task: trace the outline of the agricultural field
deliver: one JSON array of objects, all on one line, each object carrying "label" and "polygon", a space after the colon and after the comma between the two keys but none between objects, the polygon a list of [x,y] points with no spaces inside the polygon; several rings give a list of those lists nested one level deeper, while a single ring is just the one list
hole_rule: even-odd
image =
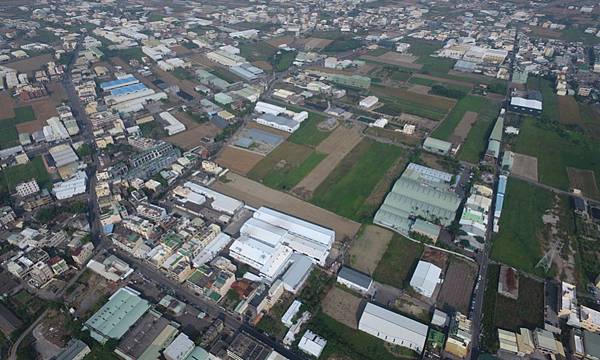
[{"label": "agricultural field", "polygon": [[321,303],[323,312],[337,321],[345,325],[354,329],[358,329],[358,321],[360,317],[360,310],[362,298],[359,297],[348,291],[341,285],[337,284],[331,288]]},{"label": "agricultural field", "polygon": [[559,111],[559,115],[560,123],[568,125],[582,125],[582,119],[579,106],[577,102],[573,96],[558,96]]},{"label": "agricultural field", "polygon": [[413,272],[420,258],[424,248],[423,244],[414,242],[398,234],[395,233],[373,274],[373,280],[399,288],[404,288],[408,286]]},{"label": "agricultural field", "polygon": [[530,76],[527,82],[527,86],[528,90],[536,90],[541,92],[543,99],[543,108],[542,117],[546,118],[551,121],[556,122],[560,122],[560,115],[558,97],[554,92],[553,83],[549,80],[538,77],[534,77]]},{"label": "agricultural field", "polygon": [[373,274],[393,237],[394,233],[384,228],[374,225],[363,225],[359,236],[352,243],[348,251],[346,263],[353,268],[368,274]]},{"label": "agricultural field", "polygon": [[[329,136],[330,132],[319,129],[318,126],[325,118],[323,115],[309,111],[309,116],[300,126],[288,139],[292,143],[314,147],[318,145]],[[297,110],[287,105],[293,112]],[[298,109],[298,111],[302,111],[302,109]]]},{"label": "agricultural field", "polygon": [[469,132],[458,154],[458,160],[467,161],[473,163],[477,163],[487,148],[488,139],[500,111],[500,103],[489,103],[489,105],[484,107],[479,114],[475,123]]},{"label": "agricultural field", "polygon": [[18,145],[18,134],[16,128],[17,124],[23,123],[35,120],[35,114],[31,106],[22,107],[14,108],[14,116],[10,118],[0,119],[0,148],[2,149],[7,148]]},{"label": "agricultural field", "polygon": [[271,152],[256,165],[248,174],[250,178],[261,182],[266,185],[275,189],[286,191],[290,190],[297,184],[321,162],[327,155],[319,153],[306,146],[288,142],[284,142]]},{"label": "agricultural field", "polygon": [[234,146],[227,146],[220,152],[216,161],[219,165],[224,166],[235,172],[245,175],[254,168],[254,166],[260,162],[264,158],[261,155],[251,152],[233,147]]},{"label": "agricultural field", "polygon": [[452,110],[440,125],[435,130],[432,134],[433,137],[443,140],[449,140],[456,128],[462,120],[466,112],[469,111],[477,113],[481,113],[485,109],[490,106],[490,101],[482,97],[474,96],[466,96],[458,101]]},{"label": "agricultural field", "polygon": [[379,143],[369,139],[363,139],[333,170],[315,191],[310,201],[314,204],[354,220],[365,220],[371,218],[379,204],[373,204],[366,202],[372,192],[389,169],[405,154],[404,150],[393,145]]},{"label": "agricultural field", "polygon": [[440,85],[452,90],[462,91],[463,92],[468,93],[472,90],[472,85],[468,84],[463,84],[465,85],[455,83],[442,79],[436,79],[419,77],[413,76],[407,81],[411,84],[422,85],[432,87],[438,85]]},{"label": "agricultural field", "polygon": [[542,244],[545,228],[542,218],[546,211],[553,206],[554,193],[516,178],[509,178],[502,213],[499,224],[500,231],[493,238],[491,253],[491,259],[511,266],[528,273],[540,274],[541,269],[535,267],[542,257]]},{"label": "agricultural field", "polygon": [[584,134],[566,128],[559,124],[547,124],[531,118],[525,118],[521,126],[521,130],[513,150],[520,153],[532,156],[537,158],[539,179],[542,183],[565,190],[570,190],[570,185],[567,167],[593,171],[597,182],[599,180],[600,168],[600,148],[595,141]]},{"label": "agricultural field", "polygon": [[508,330],[517,331],[521,327],[532,328],[543,327],[544,323],[544,284],[520,273],[519,280],[519,292],[517,300],[512,299],[501,295],[496,292],[495,311],[495,323],[497,327]]},{"label": "agricultural field", "polygon": [[455,101],[442,97],[432,96],[395,88],[376,86],[371,86],[372,93],[380,98],[384,105],[375,111],[393,116],[397,116],[404,112],[436,120],[442,120],[454,105]]},{"label": "agricultural field", "polygon": [[308,329],[329,340],[321,356],[324,359],[376,360],[418,359],[418,355],[410,349],[404,348],[386,343],[382,340],[366,333],[349,327],[339,322],[322,312],[318,312],[308,324]]},{"label": "agricultural field", "polygon": [[437,302],[438,306],[444,310],[448,309],[462,312],[464,314],[468,313],[470,305],[472,291],[475,285],[476,275],[478,270],[476,264],[455,257],[451,257],[450,263],[445,274]]},{"label": "agricultural field", "polygon": [[259,41],[255,42],[246,42],[239,45],[240,51],[240,55],[244,57],[249,61],[269,61],[277,52],[277,48],[271,45],[265,41]]}]

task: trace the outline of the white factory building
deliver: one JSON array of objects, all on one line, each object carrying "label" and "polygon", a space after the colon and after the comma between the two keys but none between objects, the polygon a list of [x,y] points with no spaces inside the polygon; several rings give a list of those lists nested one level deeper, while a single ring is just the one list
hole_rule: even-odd
[{"label": "white factory building", "polygon": [[210,204],[211,208],[219,212],[224,213],[229,215],[233,215],[242,208],[244,204],[240,201],[192,182],[187,181],[183,187],[178,187],[173,190],[173,194],[177,196],[180,203],[185,204],[187,201],[197,205],[202,205],[206,202],[207,198],[213,200]]},{"label": "white factory building", "polygon": [[230,256],[255,268],[266,281],[271,282],[284,272],[294,252],[304,254],[320,265],[324,265],[335,238],[335,232],[331,230],[262,206],[240,229],[241,236],[230,245]]},{"label": "white factory building", "polygon": [[173,115],[166,111],[164,111],[159,114],[159,115],[163,120],[169,124],[163,128],[167,131],[168,135],[174,135],[181,132],[185,131],[186,129],[185,125],[178,120]]},{"label": "white factory building", "polygon": [[411,287],[420,294],[427,297],[432,297],[436,287],[441,281],[441,274],[442,270],[437,266],[431,263],[424,261],[419,261],[411,279],[410,284]]},{"label": "white factory building", "polygon": [[85,193],[86,189],[87,177],[84,171],[79,171],[70,179],[66,181],[60,182],[53,185],[52,192],[58,200],[68,199],[74,196]]},{"label": "white factory building", "polygon": [[255,121],[260,124],[290,133],[295,132],[300,126],[300,122],[296,121],[291,118],[283,116],[268,114],[270,113],[265,113],[256,118]]},{"label": "white factory building", "polygon": [[428,326],[416,321],[368,302],[359,321],[359,330],[360,330],[393,344],[411,349],[419,353],[423,351],[427,336],[428,330]]},{"label": "white factory building", "polygon": [[367,109],[371,108],[376,105],[379,101],[379,99],[375,96],[368,96],[360,101],[359,104],[360,107],[363,108]]}]

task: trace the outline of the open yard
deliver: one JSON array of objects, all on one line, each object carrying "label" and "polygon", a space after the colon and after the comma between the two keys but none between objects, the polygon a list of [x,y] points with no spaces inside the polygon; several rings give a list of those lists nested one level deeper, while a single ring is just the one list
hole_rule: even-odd
[{"label": "open yard", "polygon": [[354,220],[365,220],[371,218],[378,204],[366,203],[371,193],[389,169],[393,165],[405,154],[404,150],[394,145],[379,143],[365,138],[348,153],[316,190],[310,201],[316,205],[332,211],[336,213]]},{"label": "open yard", "polygon": [[[203,138],[214,138],[221,130],[217,126],[210,122],[205,123],[193,125],[186,130],[182,132],[166,138],[166,140],[180,147],[185,150],[188,150],[200,145],[200,140]],[[177,118],[184,119],[178,115]],[[188,126],[188,123],[185,124]]]},{"label": "open yard", "polygon": [[329,291],[321,303],[323,312],[337,321],[345,325],[354,329],[358,329],[358,321],[360,317],[361,303],[362,299],[359,297],[337,286],[333,286]]},{"label": "open yard", "polygon": [[435,130],[432,134],[433,137],[443,140],[449,140],[455,132],[455,130],[463,119],[465,115],[468,111],[480,114],[485,108],[490,106],[490,101],[482,97],[474,96],[466,96],[457,102],[453,109],[439,126]]},{"label": "open yard", "polygon": [[52,54],[44,54],[42,55],[34,56],[23,60],[19,60],[4,64],[3,65],[24,73],[32,74],[34,71],[39,70],[47,63],[55,60]]},{"label": "open yard", "polygon": [[[567,166],[583,170],[590,170],[596,173],[600,173],[600,148],[596,142],[584,134],[570,130],[559,124],[546,124],[527,117],[521,126],[521,130],[513,151],[532,156],[537,157],[539,179],[542,183],[565,190],[569,190],[570,184],[567,172]],[[596,181],[600,180],[596,176]]]},{"label": "open yard", "polygon": [[249,177],[275,189],[287,191],[292,189],[324,159],[326,155],[315,151],[307,146],[297,144],[286,141],[273,150],[254,167],[248,174]]},{"label": "open yard", "polygon": [[538,165],[537,158],[535,157],[517,153],[514,153],[514,161],[512,171],[513,174],[538,182]]},{"label": "open yard", "polygon": [[582,118],[580,112],[579,106],[577,102],[573,96],[558,96],[559,119],[562,124],[573,125],[582,125]]},{"label": "open yard", "polygon": [[395,233],[373,274],[373,280],[399,288],[403,288],[409,285],[410,280],[423,251],[423,244],[414,242],[398,234]]},{"label": "open yard", "polygon": [[542,256],[542,242],[544,238],[545,227],[542,218],[546,211],[552,207],[554,194],[549,191],[515,178],[509,178],[502,213],[499,224],[499,231],[493,238],[491,258],[495,260],[529,273],[538,273],[542,270],[535,267]]},{"label": "open yard", "polygon": [[389,243],[394,235],[390,230],[374,225],[365,225],[359,237],[353,241],[347,253],[347,257],[346,261],[351,267],[368,274],[373,274],[388,247]]},{"label": "open yard", "polygon": [[240,149],[230,146],[226,146],[219,154],[216,161],[219,165],[226,167],[239,174],[245,175],[258,163],[263,159],[263,156],[252,152]]},{"label": "open yard", "polygon": [[252,180],[233,173],[229,173],[225,182],[217,181],[211,187],[215,190],[243,201],[247,204],[254,207],[266,206],[335,230],[337,240],[342,240],[345,238],[353,238],[360,228],[360,224],[321,208],[301,200],[291,195],[272,189]]},{"label": "open yard", "polygon": [[326,154],[326,157],[305,177],[296,185],[293,191],[303,198],[310,198],[313,192],[327,177],[330,173],[339,163],[361,140],[362,136],[359,127],[355,126],[351,128],[343,126],[338,126],[329,136],[316,147],[316,152],[320,154]]},{"label": "open yard", "polygon": [[589,170],[585,170],[569,167],[567,167],[567,170],[569,181],[571,188],[580,190],[587,196],[591,198],[600,199],[600,194],[594,172]]},{"label": "open yard", "polygon": [[455,257],[451,257],[450,263],[446,272],[437,301],[438,306],[444,311],[458,311],[464,314],[468,314],[472,291],[474,287],[477,271],[477,266],[473,263]]}]

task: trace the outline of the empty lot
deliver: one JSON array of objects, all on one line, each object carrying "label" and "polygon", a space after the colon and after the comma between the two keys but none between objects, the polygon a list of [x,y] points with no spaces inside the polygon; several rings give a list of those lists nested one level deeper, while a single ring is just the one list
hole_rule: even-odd
[{"label": "empty lot", "polygon": [[538,165],[537,158],[532,156],[522,154],[514,153],[514,161],[512,171],[515,175],[529,179],[538,182]]},{"label": "empty lot", "polygon": [[354,329],[358,329],[358,320],[360,316],[359,311],[361,307],[361,303],[362,299],[334,285],[323,300],[321,304],[325,313],[337,321],[345,325]]},{"label": "empty lot", "polygon": [[230,146],[226,146],[220,153],[215,161],[220,165],[223,166],[237,173],[245,175],[259,162],[263,159],[263,156],[255,153]]},{"label": "empty lot", "polygon": [[454,144],[462,144],[467,137],[474,123],[477,121],[478,113],[471,111],[467,111],[463,116],[462,120],[455,129],[452,135],[449,140],[451,142]]},{"label": "empty lot", "polygon": [[[310,198],[314,190],[326,179],[329,174],[350,151],[360,142],[361,138],[360,128],[356,126],[352,128],[348,128],[343,126],[340,126],[335,130],[322,142],[316,147],[316,151],[327,155],[306,177],[299,182],[293,190],[293,192],[305,198]],[[304,197],[302,194],[308,194]]]},{"label": "empty lot", "polygon": [[586,196],[597,199],[600,198],[600,194],[595,177],[595,173],[593,171],[584,169],[579,169],[571,167],[567,167],[567,171],[570,185],[572,188],[581,190]]},{"label": "empty lot", "polygon": [[475,264],[469,263],[464,260],[454,258],[451,261],[445,276],[438,299],[437,304],[443,311],[447,311],[451,309],[462,312],[464,314],[468,314],[470,304],[471,294],[475,283],[476,273],[476,268]]},{"label": "empty lot", "polygon": [[[172,136],[168,137],[166,140],[184,149],[184,150],[188,150],[200,145],[200,141],[203,137],[212,138],[218,134],[220,129],[211,123],[204,123]],[[176,117],[180,118],[179,116]]]},{"label": "empty lot", "polygon": [[341,241],[346,237],[353,238],[360,228],[360,224],[350,220],[314,205],[308,203],[293,196],[267,187],[257,182],[236,174],[230,173],[227,176],[227,182],[216,181],[212,186],[213,189],[243,201],[247,204],[254,207],[266,206],[332,229],[336,232],[336,240]]},{"label": "empty lot", "polygon": [[347,254],[347,262],[354,268],[365,273],[372,274],[377,267],[377,265],[385,252],[393,236],[392,232],[386,229],[373,225],[365,225],[364,229],[359,237],[353,241]]}]

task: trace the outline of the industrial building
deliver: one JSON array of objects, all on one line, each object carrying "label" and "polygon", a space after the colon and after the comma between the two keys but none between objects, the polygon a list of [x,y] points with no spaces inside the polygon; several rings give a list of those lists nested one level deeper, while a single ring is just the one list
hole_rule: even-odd
[{"label": "industrial building", "polygon": [[71,179],[53,184],[52,192],[58,200],[62,200],[70,198],[74,196],[79,195],[85,193],[87,185],[87,174],[83,171],[78,171]]},{"label": "industrial building", "polygon": [[360,101],[359,104],[360,107],[365,109],[369,109],[375,106],[379,101],[379,99],[375,96],[368,96]]},{"label": "industrial building", "polygon": [[420,354],[423,350],[427,338],[428,326],[404,316],[393,312],[372,303],[367,303],[359,321],[358,329],[395,345],[405,347],[413,350]]},{"label": "industrial building", "polygon": [[192,182],[187,181],[184,185],[173,190],[173,194],[177,197],[178,202],[184,206],[188,203],[199,205],[203,205],[209,200],[208,205],[214,210],[229,215],[233,215],[243,207],[243,202]]},{"label": "industrial building", "polygon": [[337,278],[337,282],[353,290],[357,291],[361,293],[368,293],[370,290],[373,283],[373,279],[367,275],[362,273],[358,271],[345,266],[344,265],[338,273]]},{"label": "industrial building", "polygon": [[511,111],[526,115],[537,116],[541,116],[543,109],[543,104],[541,100],[528,98],[519,97],[515,96],[516,97],[511,97],[509,108]]},{"label": "industrial building", "polygon": [[434,138],[428,136],[423,143],[423,149],[429,152],[440,155],[449,155],[453,145],[449,142]]},{"label": "industrial building", "polygon": [[83,360],[91,351],[88,345],[82,341],[78,339],[71,339],[68,344],[66,348],[55,357],[55,360]]},{"label": "industrial building", "polygon": [[148,310],[120,341],[115,351],[118,356],[126,360],[153,360],[159,358],[161,351],[169,345],[178,333],[178,324],[173,323],[154,310]]},{"label": "industrial building", "polygon": [[416,268],[410,281],[410,285],[415,291],[424,296],[430,298],[432,297],[437,285],[441,283],[441,277],[442,269],[435,265],[431,263],[422,260],[418,262],[418,263]]},{"label": "industrial building", "polygon": [[240,65],[234,66],[229,69],[231,72],[247,81],[257,80],[261,75],[265,72],[261,69],[248,63],[244,63]]},{"label": "industrial building", "polygon": [[84,328],[89,330],[91,337],[103,344],[110,339],[114,339],[118,340],[147,312],[151,305],[145,300],[140,297],[140,293],[128,287],[123,287],[116,291],[100,309],[85,322]]},{"label": "industrial building", "polygon": [[335,238],[335,232],[331,230],[265,207],[261,207],[253,215],[240,229],[240,237],[234,241],[230,247],[230,256],[241,262],[245,263],[259,271],[261,276],[268,282],[272,282],[281,274],[290,263],[293,252],[304,254],[323,267]]},{"label": "industrial building", "polygon": [[[404,234],[410,234],[417,218],[445,226],[451,225],[460,204],[460,198],[451,188],[452,175],[416,164],[411,163],[395,184],[374,217],[374,223]],[[419,224],[419,229],[424,228],[424,224]],[[435,232],[433,228],[429,232]]]},{"label": "industrial building", "polygon": [[178,120],[173,115],[166,111],[159,113],[160,118],[169,124],[163,128],[167,131],[167,132],[169,136],[185,131],[186,129],[185,125]]},{"label": "industrial building", "polygon": [[309,330],[307,330],[303,336],[298,344],[298,348],[302,351],[315,357],[315,358],[319,358],[327,343],[326,339],[323,338],[314,333]]},{"label": "industrial building", "polygon": [[300,122],[288,117],[277,115],[273,115],[269,113],[265,113],[257,117],[255,121],[260,124],[290,133],[295,132],[300,126]]},{"label": "industrial building", "polygon": [[110,91],[117,88],[134,84],[139,83],[139,80],[137,79],[132,75],[128,75],[121,77],[111,81],[100,83],[100,88],[104,91]]},{"label": "industrial building", "polygon": [[490,162],[495,161],[499,158],[501,147],[502,136],[504,128],[504,116],[502,112],[501,114],[497,119],[495,123],[491,133],[488,139],[488,146],[485,155],[485,160]]}]

